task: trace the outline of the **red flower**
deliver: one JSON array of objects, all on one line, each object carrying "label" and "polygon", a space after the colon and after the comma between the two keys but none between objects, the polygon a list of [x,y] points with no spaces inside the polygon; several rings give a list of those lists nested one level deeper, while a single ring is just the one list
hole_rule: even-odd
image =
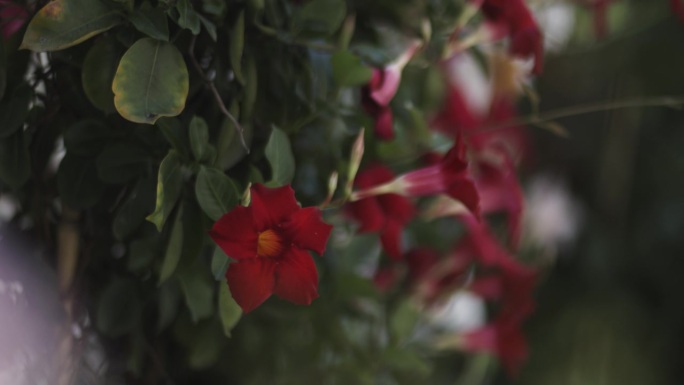
[{"label": "red flower", "polygon": [[467,247],[463,250],[469,250],[484,267],[515,270],[520,268],[521,266],[499,243],[483,223],[479,221],[472,215],[460,215],[459,218],[464,224],[468,232],[462,242],[466,243]]},{"label": "red flower", "polygon": [[296,202],[293,190],[290,185],[272,189],[256,183],[251,189],[251,205],[247,207],[239,206],[222,216],[214,225],[209,234],[227,255],[238,261],[229,265],[226,276],[233,297],[245,312],[250,312],[261,304],[274,293],[279,297],[298,304],[308,305],[317,297],[318,277],[316,267],[307,249],[323,255],[332,227],[322,221],[320,211],[314,207],[301,208]]},{"label": "red flower", "polygon": [[475,352],[487,352],[496,355],[510,376],[516,376],[520,366],[526,358],[528,353],[527,344],[521,330],[521,324],[518,319],[510,317],[505,313],[501,313],[493,322],[479,329],[474,330],[463,335],[463,347],[466,351]]},{"label": "red flower", "polygon": [[463,203],[473,214],[478,215],[480,211],[478,193],[468,171],[468,165],[464,157],[464,148],[458,139],[457,142],[438,163],[406,173],[400,176],[393,182],[402,194],[413,197],[445,194]]},{"label": "red flower", "polygon": [[29,15],[25,8],[10,0],[0,0],[0,30],[4,39],[8,39],[20,29],[26,21]]},{"label": "red flower", "polygon": [[407,253],[406,257],[408,268],[408,277],[411,285],[421,298],[422,298],[428,303],[433,303],[445,294],[453,292],[456,289],[464,286],[468,277],[467,271],[471,263],[470,258],[464,258],[464,254],[454,253],[440,259],[434,250],[427,248],[418,248]]},{"label": "red flower", "polygon": [[[361,224],[359,233],[380,231],[380,238],[385,251],[393,260],[400,260],[402,253],[400,249],[400,237],[402,229],[415,215],[415,210],[411,202],[406,198],[397,194],[390,193],[372,196],[349,203],[346,207],[347,213]],[[356,186],[361,189],[371,188],[393,180],[395,175],[386,167],[381,165],[375,165],[359,173],[355,181]]]},{"label": "red flower", "polygon": [[478,0],[475,2],[482,2],[481,9],[493,38],[498,39],[508,36],[510,40],[509,50],[512,55],[523,58],[534,57],[534,66],[533,71],[536,75],[542,72],[543,60],[543,39],[542,34],[531,12],[527,6],[524,0]]},{"label": "red flower", "polygon": [[401,73],[420,45],[417,41],[410,44],[406,51],[395,60],[382,69],[374,68],[370,82],[362,88],[362,105],[368,114],[373,117],[375,124],[375,134],[382,140],[390,140],[394,137],[392,112],[389,106],[390,101],[393,99],[398,89],[401,79]]},{"label": "red flower", "polygon": [[490,161],[483,159],[476,163],[478,173],[475,181],[480,198],[481,208],[483,213],[505,212],[507,217],[508,241],[514,250],[518,247],[521,236],[523,211],[524,207],[524,196],[518,180],[513,162],[506,151],[500,151],[500,159]]},{"label": "red flower", "polygon": [[479,216],[479,200],[477,191],[474,183],[469,176],[467,162],[463,159],[464,153],[463,147],[458,140],[451,150],[436,164],[431,165],[403,174],[389,182],[355,192],[349,197],[352,202],[374,196],[392,193],[410,197],[418,197],[445,194],[458,201],[462,202],[464,206],[474,214]]}]

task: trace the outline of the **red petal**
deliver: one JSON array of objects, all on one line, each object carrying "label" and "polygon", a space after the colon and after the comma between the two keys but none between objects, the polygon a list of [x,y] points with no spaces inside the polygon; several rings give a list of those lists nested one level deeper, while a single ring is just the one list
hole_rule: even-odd
[{"label": "red petal", "polygon": [[293,189],[288,185],[276,188],[269,188],[259,184],[254,184],[251,188],[251,203],[252,213],[256,230],[259,231],[274,227],[279,224],[286,221],[290,215],[301,208],[297,203],[295,198]]},{"label": "red petal", "polygon": [[376,136],[381,140],[390,140],[394,138],[393,119],[392,110],[388,107],[381,107],[373,114],[375,127],[374,131]]},{"label": "red petal", "polygon": [[468,178],[464,177],[462,180],[456,181],[449,184],[446,193],[451,197],[462,202],[470,211],[474,216],[479,218],[480,214],[479,195],[474,183]]},{"label": "red petal", "polygon": [[395,220],[402,224],[409,222],[415,216],[415,210],[413,205],[410,200],[403,196],[396,194],[384,194],[376,197],[386,216]]},{"label": "red petal", "polygon": [[382,70],[382,76],[379,78],[382,80],[379,85],[376,77],[371,84],[370,96],[375,102],[381,106],[387,106],[394,97],[398,89],[401,79],[401,69],[390,66]]},{"label": "red petal", "polygon": [[402,260],[401,243],[402,224],[395,220],[388,220],[380,235],[381,242],[384,250],[393,260],[398,261]]},{"label": "red petal", "polygon": [[257,232],[255,231],[251,208],[241,206],[237,206],[235,209],[225,214],[216,221],[209,233],[210,236],[227,255],[235,259],[239,259],[252,258],[256,257],[257,245]]},{"label": "red petal", "polygon": [[332,226],[322,221],[320,210],[314,207],[308,207],[299,210],[290,216],[290,220],[283,224],[282,228],[286,236],[290,238],[295,245],[303,249],[310,249],[321,255],[323,254],[332,228]]},{"label": "red petal", "polygon": [[275,294],[281,298],[302,305],[308,305],[317,297],[318,277],[316,267],[310,254],[306,251],[293,246],[283,257],[278,264],[276,270],[276,275]]},{"label": "red petal", "polygon": [[256,258],[249,260],[245,260],[230,264],[226,274],[228,284],[233,297],[246,314],[262,304],[274,292],[276,263],[273,260],[265,258]]},{"label": "red petal", "polygon": [[359,230],[360,233],[377,231],[381,230],[385,224],[386,219],[385,214],[376,197],[371,197],[352,202],[345,206],[345,211],[358,222],[359,222],[361,226]]},{"label": "red petal", "polygon": [[357,175],[354,182],[355,186],[360,189],[365,189],[379,185],[393,180],[395,177],[394,173],[387,167],[381,164],[376,164],[366,168]]}]

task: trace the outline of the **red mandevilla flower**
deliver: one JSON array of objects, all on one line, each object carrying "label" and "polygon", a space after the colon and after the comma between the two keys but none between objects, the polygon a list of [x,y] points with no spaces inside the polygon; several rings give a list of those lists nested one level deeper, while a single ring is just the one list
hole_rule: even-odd
[{"label": "red mandevilla flower", "polygon": [[350,198],[352,202],[383,194],[397,194],[409,197],[431,196],[445,194],[461,203],[475,215],[479,217],[479,198],[475,185],[468,172],[468,165],[464,158],[464,148],[459,140],[437,164],[431,165],[403,174],[391,181],[354,192]]},{"label": "red mandevilla flower", "polygon": [[405,52],[394,61],[381,69],[373,68],[372,77],[369,83],[362,88],[362,105],[366,112],[373,117],[375,126],[374,132],[379,139],[384,140],[390,140],[394,137],[392,112],[389,106],[390,101],[394,98],[401,81],[401,74],[405,66],[410,60],[421,44],[417,41],[411,43]]},{"label": "red mandevilla flower", "polygon": [[468,172],[468,164],[464,158],[464,148],[458,138],[456,143],[439,163],[418,169],[399,176],[394,182],[400,187],[404,195],[416,197],[441,194],[445,194],[461,202],[474,214],[478,217],[480,212],[479,203],[479,196],[474,183]]},{"label": "red mandevilla flower", "polygon": [[[360,233],[379,231],[383,249],[393,260],[400,260],[402,255],[400,248],[400,237],[402,229],[415,215],[415,210],[412,203],[405,197],[392,193],[373,196],[350,203],[345,207],[347,213],[359,222],[361,226],[359,230]],[[379,185],[393,180],[394,176],[391,170],[381,165],[374,165],[359,173],[355,181],[358,188],[364,189]]]},{"label": "red mandevilla flower", "polygon": [[528,352],[527,343],[521,329],[521,322],[515,317],[510,317],[507,313],[502,313],[491,323],[479,329],[474,330],[463,335],[463,347],[466,351],[475,352],[488,352],[496,355],[510,376],[517,375],[519,368],[527,356]]},{"label": "red mandevilla flower", "polygon": [[296,202],[293,190],[289,185],[277,188],[269,188],[256,183],[251,189],[251,205],[247,207],[239,206],[222,216],[214,225],[210,232],[210,236],[228,256],[238,261],[229,265],[226,276],[233,297],[245,312],[250,312],[261,304],[274,293],[281,298],[302,305],[309,305],[318,295],[318,274],[314,263],[307,249],[323,255],[332,227],[322,221],[319,209],[314,207],[301,208]]},{"label": "red mandevilla flower", "polygon": [[508,36],[510,37],[510,46],[509,50],[512,55],[523,58],[534,57],[534,66],[533,71],[536,75],[542,72],[543,60],[543,39],[542,34],[531,12],[523,0],[475,0],[475,3],[482,3],[481,9],[493,38],[498,39]]}]

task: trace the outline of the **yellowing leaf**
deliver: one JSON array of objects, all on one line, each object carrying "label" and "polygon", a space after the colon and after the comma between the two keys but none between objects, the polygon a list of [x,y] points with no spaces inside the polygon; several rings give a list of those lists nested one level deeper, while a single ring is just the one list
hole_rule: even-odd
[{"label": "yellowing leaf", "polygon": [[186,65],[181,54],[173,44],[150,38],[144,38],[139,40],[129,48],[122,58],[117,69],[112,86],[115,107],[122,117],[133,122],[153,124],[156,120],[163,116],[175,116],[181,113],[184,108],[189,86],[189,77]]},{"label": "yellowing leaf", "polygon": [[51,51],[63,49],[77,44],[120,23],[122,19],[118,11],[110,7],[100,0],[54,0],[47,3],[33,18],[29,24],[20,48],[36,51]]}]

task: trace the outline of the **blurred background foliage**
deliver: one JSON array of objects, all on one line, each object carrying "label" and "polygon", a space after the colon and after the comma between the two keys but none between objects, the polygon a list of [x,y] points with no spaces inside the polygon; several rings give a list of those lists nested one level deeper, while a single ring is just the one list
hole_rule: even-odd
[{"label": "blurred background foliage", "polygon": [[[538,289],[538,308],[528,325],[532,355],[516,384],[675,384],[681,382],[683,315],[681,301],[684,246],[682,235],[684,228],[683,191],[684,160],[681,149],[684,145],[683,118],[680,110],[663,108],[635,108],[614,110],[566,118],[558,121],[571,133],[568,139],[562,139],[539,130],[535,131],[535,148],[540,172],[548,172],[562,177],[584,208],[584,219],[578,239],[573,247],[560,253],[554,267]],[[684,91],[684,74],[678,70],[684,63],[684,30],[676,18],[660,1],[618,1],[609,6],[609,34],[598,42],[592,35],[590,11],[580,8],[576,9],[577,23],[573,39],[563,51],[547,56],[547,65],[537,84],[543,110],[608,101],[682,95]]]}]

